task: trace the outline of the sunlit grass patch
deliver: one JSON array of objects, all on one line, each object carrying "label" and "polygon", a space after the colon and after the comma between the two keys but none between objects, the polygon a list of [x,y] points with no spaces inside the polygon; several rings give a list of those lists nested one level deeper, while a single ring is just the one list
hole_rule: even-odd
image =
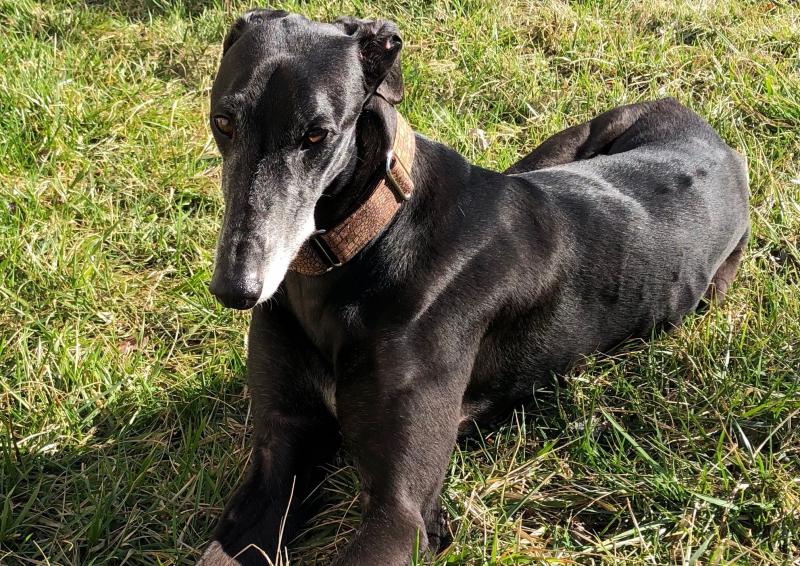
[{"label": "sunlit grass patch", "polygon": [[[637,563],[788,563],[800,556],[800,434],[800,340],[800,8],[793,2],[619,0],[492,3],[483,0],[338,2],[314,1],[281,4],[309,16],[330,19],[343,13],[397,20],[404,35],[405,114],[417,130],[458,150],[481,166],[503,169],[552,133],[619,104],[672,95],[699,112],[749,161],[754,238],[726,306],[689,318],[679,330],[595,359],[544,391],[500,428],[461,443],[453,456],[443,497],[455,539],[438,564]],[[165,1],[0,0],[0,295],[0,562],[11,564],[192,564],[248,461],[248,403],[243,384],[245,317],[220,308],[206,290],[221,206],[218,186],[220,163],[206,124],[208,91],[220,54],[221,37],[236,14],[252,6],[238,1]],[[357,477],[344,456],[321,488],[326,504],[295,545],[293,564],[330,558],[358,525]]]}]

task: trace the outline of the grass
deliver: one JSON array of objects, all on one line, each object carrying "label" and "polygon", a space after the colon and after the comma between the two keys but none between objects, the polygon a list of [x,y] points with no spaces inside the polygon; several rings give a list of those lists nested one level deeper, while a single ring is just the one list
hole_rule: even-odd
[{"label": "grass", "polygon": [[[800,7],[793,1],[544,0],[539,2],[465,0],[390,2],[308,0],[283,5],[308,16],[330,18],[343,13],[387,17],[400,23],[405,38],[406,116],[421,133],[450,144],[479,165],[503,169],[547,136],[615,105],[671,94],[697,111],[750,161],[754,239],[726,306],[689,319],[681,329],[610,357],[594,357],[563,386],[539,392],[536,403],[501,427],[456,449],[442,499],[452,518],[454,544],[436,563],[464,565],[566,563],[788,564],[800,558],[800,96]],[[222,36],[235,15],[249,6],[235,2],[143,0],[0,0],[0,346],[0,564],[191,564],[248,460],[248,403],[243,384],[244,332],[249,318],[220,308],[206,290],[221,206],[218,184],[220,162],[206,125],[208,89],[218,61]],[[293,564],[321,562],[343,544],[358,522],[357,479],[344,457],[323,487],[326,506],[295,545]]]}]

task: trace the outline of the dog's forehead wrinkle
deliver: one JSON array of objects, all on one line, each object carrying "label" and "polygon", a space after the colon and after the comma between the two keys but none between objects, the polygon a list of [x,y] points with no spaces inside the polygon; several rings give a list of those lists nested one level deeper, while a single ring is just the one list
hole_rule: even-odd
[{"label": "dog's forehead wrinkle", "polygon": [[238,105],[250,107],[266,113],[278,110],[285,115],[288,108],[294,117],[301,119],[313,119],[315,115],[328,110],[331,105],[320,91],[313,90],[315,81],[304,75],[300,64],[295,57],[281,57],[263,61],[252,74],[248,84],[234,96]]},{"label": "dog's forehead wrinkle", "polygon": [[241,101],[254,102],[259,101],[268,90],[273,79],[280,77],[282,83],[290,83],[294,82],[291,73],[285,73],[284,69],[291,66],[290,58],[286,57],[272,57],[263,60],[258,63],[245,87],[239,93]]}]

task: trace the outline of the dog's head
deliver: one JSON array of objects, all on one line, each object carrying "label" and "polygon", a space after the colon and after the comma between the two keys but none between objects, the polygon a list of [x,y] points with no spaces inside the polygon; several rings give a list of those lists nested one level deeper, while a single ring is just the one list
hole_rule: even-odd
[{"label": "dog's head", "polygon": [[332,23],[312,22],[300,16],[273,10],[254,10],[237,19],[224,40],[222,61],[211,91],[210,125],[223,159],[222,187],[225,203],[224,219],[219,239],[211,291],[228,307],[249,308],[271,296],[279,286],[294,256],[314,230],[314,211],[317,201],[345,169],[354,154],[357,120],[368,100],[377,93],[393,105],[401,101],[403,89],[398,57],[402,43],[395,23],[344,18]]}]

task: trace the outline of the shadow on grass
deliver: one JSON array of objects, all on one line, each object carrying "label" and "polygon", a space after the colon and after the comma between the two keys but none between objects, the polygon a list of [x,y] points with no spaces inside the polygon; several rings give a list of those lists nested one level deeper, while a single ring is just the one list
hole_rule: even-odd
[{"label": "shadow on grass", "polygon": [[134,394],[120,396],[114,404],[100,409],[93,419],[95,427],[79,441],[60,451],[43,445],[34,453],[5,446],[0,483],[4,497],[0,542],[0,563],[9,553],[16,559],[65,564],[146,563],[193,563],[212,529],[224,503],[244,470],[249,452],[246,422],[248,406],[240,375],[234,379],[221,375],[207,382],[164,391],[147,400],[136,399]]},{"label": "shadow on grass", "polygon": [[[456,542],[442,559],[459,565],[459,552],[469,561],[489,551],[483,534],[500,531],[503,540],[520,542],[515,533],[547,533],[538,550],[548,556],[604,556],[597,548],[600,541],[630,544],[649,532],[648,544],[667,546],[681,542],[693,513],[714,527],[715,536],[745,543],[753,537],[784,541],[793,528],[769,502],[779,497],[765,481],[763,495],[729,502],[715,495],[698,500],[693,491],[709,493],[710,486],[691,483],[710,469],[724,477],[740,477],[741,472],[730,466],[714,470],[714,453],[721,431],[710,431],[706,439],[681,439],[673,415],[650,414],[647,402],[638,396],[647,386],[661,392],[660,385],[635,376],[648,371],[643,362],[629,365],[605,360],[577,377],[616,371],[616,378],[567,385],[554,383],[495,427],[485,427],[459,442],[442,494]],[[5,448],[0,485],[5,496],[0,536],[0,556],[63,564],[152,563],[193,564],[208,540],[223,507],[245,470],[250,449],[247,428],[248,404],[241,374],[232,379],[222,374],[141,399],[132,393],[97,411],[93,430],[67,450],[51,450],[44,445],[34,453]],[[360,520],[357,476],[345,453],[331,466],[329,478],[320,486],[322,507],[292,544],[292,564],[324,563],[340,550]],[[676,447],[658,438],[672,434]],[[685,423],[695,430],[702,430],[705,423]],[[677,376],[689,368],[678,364]]]}]

